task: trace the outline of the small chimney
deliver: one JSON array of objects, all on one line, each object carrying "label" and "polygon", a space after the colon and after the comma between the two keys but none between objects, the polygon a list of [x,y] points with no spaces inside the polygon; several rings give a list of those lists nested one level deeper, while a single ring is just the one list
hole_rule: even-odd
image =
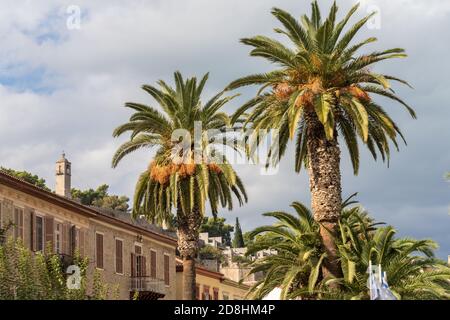
[{"label": "small chimney", "polygon": [[65,157],[65,153],[63,152],[61,157],[56,163],[56,185],[55,190],[56,194],[69,198],[71,198],[71,164]]}]

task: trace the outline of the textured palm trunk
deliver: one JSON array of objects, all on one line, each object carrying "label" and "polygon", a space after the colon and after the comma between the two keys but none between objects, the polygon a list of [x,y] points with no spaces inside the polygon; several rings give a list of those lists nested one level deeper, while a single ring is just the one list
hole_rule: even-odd
[{"label": "textured palm trunk", "polygon": [[340,149],[337,140],[337,133],[335,133],[334,140],[330,141],[326,139],[323,127],[314,112],[308,112],[306,115],[308,123],[307,140],[307,147],[309,158],[308,168],[309,174],[311,197],[311,205],[315,219],[320,225],[320,233],[324,250],[327,255],[322,268],[322,273],[323,277],[331,275],[335,277],[341,277],[342,273],[340,268],[335,241],[338,229],[338,222],[341,212],[341,203],[342,205],[341,192],[340,157]]},{"label": "textured palm trunk", "polygon": [[183,215],[179,209],[178,218],[178,247],[183,263],[183,294],[182,296],[183,300],[195,300],[196,296],[196,273],[195,269],[197,252],[198,252],[199,228],[200,227],[201,217],[198,210],[194,210],[188,215]]}]

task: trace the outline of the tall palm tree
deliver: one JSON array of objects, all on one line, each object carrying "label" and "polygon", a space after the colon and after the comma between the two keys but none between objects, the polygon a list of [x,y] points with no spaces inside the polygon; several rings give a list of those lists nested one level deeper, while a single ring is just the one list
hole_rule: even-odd
[{"label": "tall palm tree", "polygon": [[229,83],[228,90],[249,85],[260,85],[259,93],[237,110],[231,119],[235,122],[242,121],[244,128],[260,129],[279,128],[279,145],[274,144],[269,151],[269,164],[277,164],[280,156],[285,153],[289,140],[296,138],[295,151],[295,169],[298,173],[304,163],[308,169],[314,219],[320,223],[322,242],[327,254],[322,272],[339,277],[340,271],[334,239],[341,210],[341,187],[339,134],[347,146],[356,175],[358,171],[359,163],[358,137],[368,148],[376,160],[378,152],[384,160],[388,160],[390,151],[389,140],[398,148],[397,140],[399,136],[404,140],[399,128],[379,104],[374,101],[372,95],[382,96],[401,103],[415,119],[415,113],[406,103],[394,94],[390,86],[390,80],[409,85],[404,81],[393,76],[372,72],[371,67],[379,61],[406,56],[403,49],[397,48],[358,55],[358,50],[377,39],[373,37],[352,45],[352,39],[372,16],[371,14],[360,20],[344,33],[344,28],[359,6],[354,6],[340,22],[336,22],[337,6],[333,3],[328,16],[322,20],[318,4],[313,1],[311,16],[303,15],[299,21],[283,9],[275,8],[271,12],[284,28],[276,28],[275,32],[288,37],[289,47],[278,40],[263,36],[242,39],[241,42],[252,47],[251,56],[261,57],[278,66],[275,70],[267,73],[250,75]]},{"label": "tall palm tree", "polygon": [[[263,215],[273,217],[277,220],[274,225],[259,227],[250,233],[254,240],[246,254],[250,255],[260,250],[270,250],[278,253],[251,262],[251,273],[263,271],[266,276],[249,290],[249,296],[260,300],[275,288],[281,286],[281,299],[334,299],[338,298],[349,299],[369,299],[367,284],[369,262],[381,266],[387,274],[387,279],[391,290],[398,299],[450,299],[450,268],[435,258],[433,252],[437,245],[434,241],[405,238],[395,238],[395,229],[390,226],[379,227],[379,223],[375,223],[361,207],[346,207],[353,202],[346,201],[339,221],[338,254],[341,261],[342,278],[323,278],[319,273],[325,254],[320,242],[319,224],[314,220],[311,211],[298,201],[291,204],[296,214],[281,212],[270,212]],[[333,281],[340,283],[339,290],[333,290],[330,285]]]},{"label": "tall palm tree", "polygon": [[[146,84],[142,88],[154,98],[163,112],[152,107],[138,103],[126,103],[125,106],[135,111],[128,122],[116,128],[113,135],[117,137],[126,132],[131,132],[130,140],[119,147],[112,160],[112,166],[116,167],[121,159],[130,153],[141,148],[148,147],[157,150],[147,169],[140,176],[136,185],[132,212],[133,216],[144,215],[153,222],[162,223],[169,221],[174,211],[176,212],[176,220],[179,252],[183,260],[183,282],[184,286],[183,299],[195,299],[195,261],[198,251],[199,228],[206,211],[205,204],[209,202],[213,216],[217,215],[219,206],[226,207],[231,211],[233,204],[232,194],[236,197],[240,205],[247,201],[247,196],[241,180],[221,152],[224,146],[235,146],[234,140],[224,135],[224,130],[230,123],[229,117],[219,110],[234,97],[223,97],[222,91],[204,104],[201,101],[201,95],[208,78],[208,73],[197,83],[196,77],[184,80],[179,72],[174,73],[175,89],[163,81],[158,81],[159,88]],[[196,134],[194,129],[197,122],[201,122],[202,130],[198,141],[190,139]]]}]

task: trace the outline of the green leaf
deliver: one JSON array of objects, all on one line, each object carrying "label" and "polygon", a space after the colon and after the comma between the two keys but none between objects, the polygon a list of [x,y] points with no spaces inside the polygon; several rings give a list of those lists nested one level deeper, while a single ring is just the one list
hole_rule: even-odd
[{"label": "green leaf", "polygon": [[315,286],[317,282],[321,266],[323,260],[325,256],[325,254],[322,254],[319,260],[316,265],[311,271],[309,278],[308,287],[309,292],[312,294],[314,291]]},{"label": "green leaf", "polygon": [[330,95],[328,94],[319,94],[321,95],[316,95],[314,99],[314,104],[315,110],[320,122],[324,125],[327,123],[328,117],[329,114],[331,110]]},{"label": "green leaf", "polygon": [[387,78],[380,74],[371,73],[371,77],[372,75],[384,88],[385,89],[389,89],[390,87],[390,83]]},{"label": "green leaf", "polygon": [[368,114],[364,106],[355,98],[352,99],[352,104],[355,108],[357,119],[356,119],[361,130],[362,136],[364,142],[367,142],[368,136],[369,127]]}]

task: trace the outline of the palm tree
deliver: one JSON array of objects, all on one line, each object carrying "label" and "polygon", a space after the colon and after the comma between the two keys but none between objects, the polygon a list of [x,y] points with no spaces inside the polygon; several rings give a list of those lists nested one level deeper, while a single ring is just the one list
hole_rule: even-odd
[{"label": "palm tree", "polygon": [[251,56],[261,57],[278,66],[275,70],[267,73],[250,75],[229,83],[228,90],[249,85],[259,85],[260,89],[255,97],[236,110],[232,118],[233,122],[242,121],[244,129],[251,125],[253,130],[273,128],[279,128],[279,143],[271,146],[267,165],[275,165],[284,154],[289,140],[296,138],[295,151],[295,169],[298,173],[304,163],[308,169],[314,219],[320,223],[322,243],[326,250],[326,256],[323,271],[326,275],[341,276],[334,239],[341,210],[341,187],[339,134],[347,146],[355,174],[358,172],[359,162],[358,136],[368,148],[376,160],[378,152],[384,161],[389,159],[390,150],[389,139],[398,150],[398,135],[404,140],[398,127],[381,106],[374,101],[372,95],[378,95],[401,103],[415,119],[415,113],[406,103],[394,94],[390,86],[390,79],[407,85],[406,82],[393,76],[372,72],[370,68],[379,61],[406,56],[403,49],[397,48],[364,54],[357,54],[358,50],[367,44],[374,42],[376,38],[372,37],[352,45],[352,39],[372,16],[368,15],[343,32],[344,28],[359,6],[354,6],[340,22],[336,22],[337,6],[334,2],[327,18],[322,20],[318,4],[313,1],[311,16],[303,15],[299,21],[283,9],[275,8],[271,12],[284,28],[276,28],[275,32],[288,37],[291,45],[287,46],[277,40],[262,36],[241,39],[241,42],[252,47]]},{"label": "palm tree", "polygon": [[[281,286],[281,299],[334,299],[338,298],[349,299],[368,299],[367,272],[369,261],[382,267],[387,273],[390,289],[400,299],[441,299],[450,297],[450,270],[445,263],[434,258],[433,251],[438,245],[433,241],[404,238],[395,239],[395,228],[388,226],[379,227],[379,223],[375,223],[361,207],[357,206],[348,209],[349,204],[354,203],[347,200],[343,205],[343,210],[339,221],[338,256],[341,261],[342,278],[320,277],[320,268],[326,253],[321,245],[319,224],[314,220],[311,211],[299,202],[295,202],[291,205],[295,211],[295,215],[283,212],[270,212],[263,215],[273,217],[278,221],[273,225],[260,227],[254,230],[251,235],[256,240],[246,253],[250,255],[260,250],[275,250],[277,254],[256,260],[251,263],[251,273],[263,271],[266,276],[251,288],[248,296],[260,300],[275,288]],[[335,290],[331,284],[336,282],[340,283],[339,290]]]},{"label": "palm tree", "polygon": [[[230,211],[233,206],[232,194],[236,197],[240,205],[247,201],[247,196],[242,182],[217,146],[235,146],[234,140],[224,135],[224,130],[230,123],[228,116],[219,110],[234,97],[223,97],[223,91],[217,94],[204,105],[201,101],[201,94],[208,78],[208,73],[197,83],[196,77],[184,80],[179,72],[174,72],[175,89],[163,81],[158,81],[159,88],[146,84],[142,88],[154,98],[163,112],[152,107],[137,103],[126,102],[125,106],[135,111],[128,122],[116,128],[113,135],[117,137],[126,132],[131,132],[130,140],[119,147],[112,160],[112,166],[116,167],[121,159],[130,153],[146,146],[157,150],[147,169],[140,176],[136,185],[132,212],[133,216],[144,215],[150,220],[161,224],[170,220],[174,210],[176,214],[176,220],[179,252],[183,260],[183,269],[184,299],[195,299],[195,261],[198,251],[199,228],[206,211],[205,204],[209,202],[213,216],[217,215],[219,207],[227,207]],[[203,130],[199,141],[191,141],[190,137],[194,137],[196,122],[200,122]],[[207,130],[215,130],[214,134]]]}]

